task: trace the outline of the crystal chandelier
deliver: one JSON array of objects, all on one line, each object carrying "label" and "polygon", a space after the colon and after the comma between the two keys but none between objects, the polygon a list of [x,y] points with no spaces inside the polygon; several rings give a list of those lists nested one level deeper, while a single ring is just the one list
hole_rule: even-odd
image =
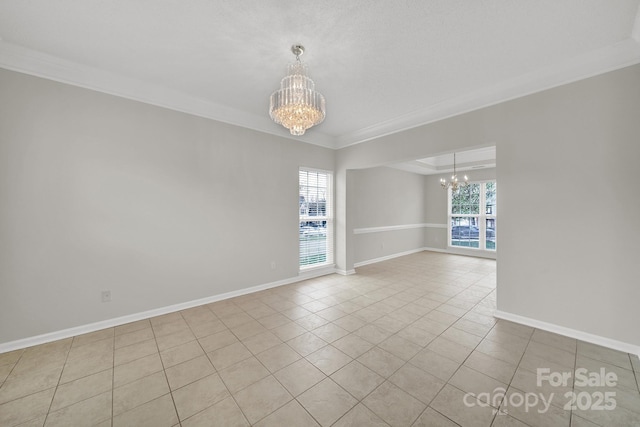
[{"label": "crystal chandelier", "polygon": [[449,188],[454,192],[458,191],[459,188],[464,187],[468,185],[468,177],[464,174],[464,181],[459,183],[456,171],[456,155],[454,152],[454,161],[453,165],[454,167],[453,174],[450,181],[448,182],[443,178],[440,179],[440,182],[443,189],[446,190]]},{"label": "crystal chandelier", "polygon": [[288,66],[288,75],[281,80],[281,88],[273,93],[270,98],[270,116],[276,123],[281,124],[293,135],[299,136],[304,134],[306,130],[322,122],[325,117],[325,97],[314,90],[315,85],[312,79],[307,76],[307,67],[301,63],[300,57],[304,52],[304,47],[300,45],[293,45],[291,49],[296,58],[295,62]]}]

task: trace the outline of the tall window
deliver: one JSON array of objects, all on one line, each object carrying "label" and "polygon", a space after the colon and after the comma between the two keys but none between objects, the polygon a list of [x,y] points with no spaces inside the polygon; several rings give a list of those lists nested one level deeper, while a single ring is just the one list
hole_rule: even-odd
[{"label": "tall window", "polygon": [[472,183],[460,189],[456,192],[449,190],[449,245],[453,246],[492,250],[496,250],[496,222],[497,206],[496,201],[497,189],[495,181]]},{"label": "tall window", "polygon": [[299,169],[299,261],[300,269],[333,264],[333,219],[332,196],[332,174],[325,171],[306,169]]}]

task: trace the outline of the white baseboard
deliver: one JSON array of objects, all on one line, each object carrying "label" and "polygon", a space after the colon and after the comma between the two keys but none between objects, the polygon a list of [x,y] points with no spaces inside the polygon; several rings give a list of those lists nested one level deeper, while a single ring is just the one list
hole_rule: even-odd
[{"label": "white baseboard", "polygon": [[640,346],[615,340],[581,331],[518,315],[506,312],[497,309],[494,316],[500,319],[506,320],[554,333],[577,339],[594,344],[620,351],[637,355],[640,357]]},{"label": "white baseboard", "polygon": [[298,276],[269,283],[190,301],[110,319],[52,332],[8,342],[0,343],[0,353],[16,350],[88,333],[103,329],[122,325],[128,323],[191,308],[198,306],[281,286],[337,272],[334,267],[327,267],[301,272]]},{"label": "white baseboard", "polygon": [[340,270],[336,269],[336,273],[341,275],[348,276],[346,275],[351,275],[356,273],[355,269],[345,270]]},{"label": "white baseboard", "polygon": [[424,248],[418,248],[412,250],[396,253],[381,257],[373,259],[362,261],[354,264],[354,268],[376,263],[411,254],[424,251]]},{"label": "white baseboard", "polygon": [[495,251],[479,250],[475,249],[453,248],[444,249],[438,248],[424,247],[423,250],[427,251],[431,251],[444,253],[456,255],[468,256],[481,258],[492,259],[497,259],[497,254]]},{"label": "white baseboard", "polygon": [[300,271],[297,277],[282,280],[274,283],[287,282],[275,286],[280,286],[286,284],[294,283],[300,281],[329,274],[337,273],[340,271],[335,268],[335,265],[331,265],[327,266],[324,266],[307,269]]},{"label": "white baseboard", "polygon": [[451,253],[446,250],[445,249],[428,247],[423,247],[422,249],[425,251],[437,252],[444,253]]},{"label": "white baseboard", "polygon": [[385,256],[377,258],[354,263],[354,268],[376,263],[411,254],[424,251],[436,252],[457,255],[477,257],[495,259],[495,256],[489,255],[484,254],[479,252],[478,253],[458,252],[450,250],[438,248],[426,247],[422,247],[415,249],[411,250],[392,254]]}]

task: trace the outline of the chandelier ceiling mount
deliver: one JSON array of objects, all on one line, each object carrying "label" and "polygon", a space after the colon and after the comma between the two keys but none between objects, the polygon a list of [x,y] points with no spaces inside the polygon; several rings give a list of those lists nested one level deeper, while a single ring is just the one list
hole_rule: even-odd
[{"label": "chandelier ceiling mount", "polygon": [[304,53],[304,47],[305,46],[297,44],[299,45],[292,45],[291,49],[292,53],[296,56],[296,60],[299,61],[299,57],[303,55]]}]

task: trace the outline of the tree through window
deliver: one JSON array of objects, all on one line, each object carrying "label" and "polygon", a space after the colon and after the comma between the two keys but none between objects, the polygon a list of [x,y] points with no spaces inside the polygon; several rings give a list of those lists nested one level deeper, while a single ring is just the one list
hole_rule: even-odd
[{"label": "tree through window", "polygon": [[455,191],[449,190],[449,245],[453,246],[492,250],[496,250],[496,203],[497,189],[495,181],[472,183]]}]

